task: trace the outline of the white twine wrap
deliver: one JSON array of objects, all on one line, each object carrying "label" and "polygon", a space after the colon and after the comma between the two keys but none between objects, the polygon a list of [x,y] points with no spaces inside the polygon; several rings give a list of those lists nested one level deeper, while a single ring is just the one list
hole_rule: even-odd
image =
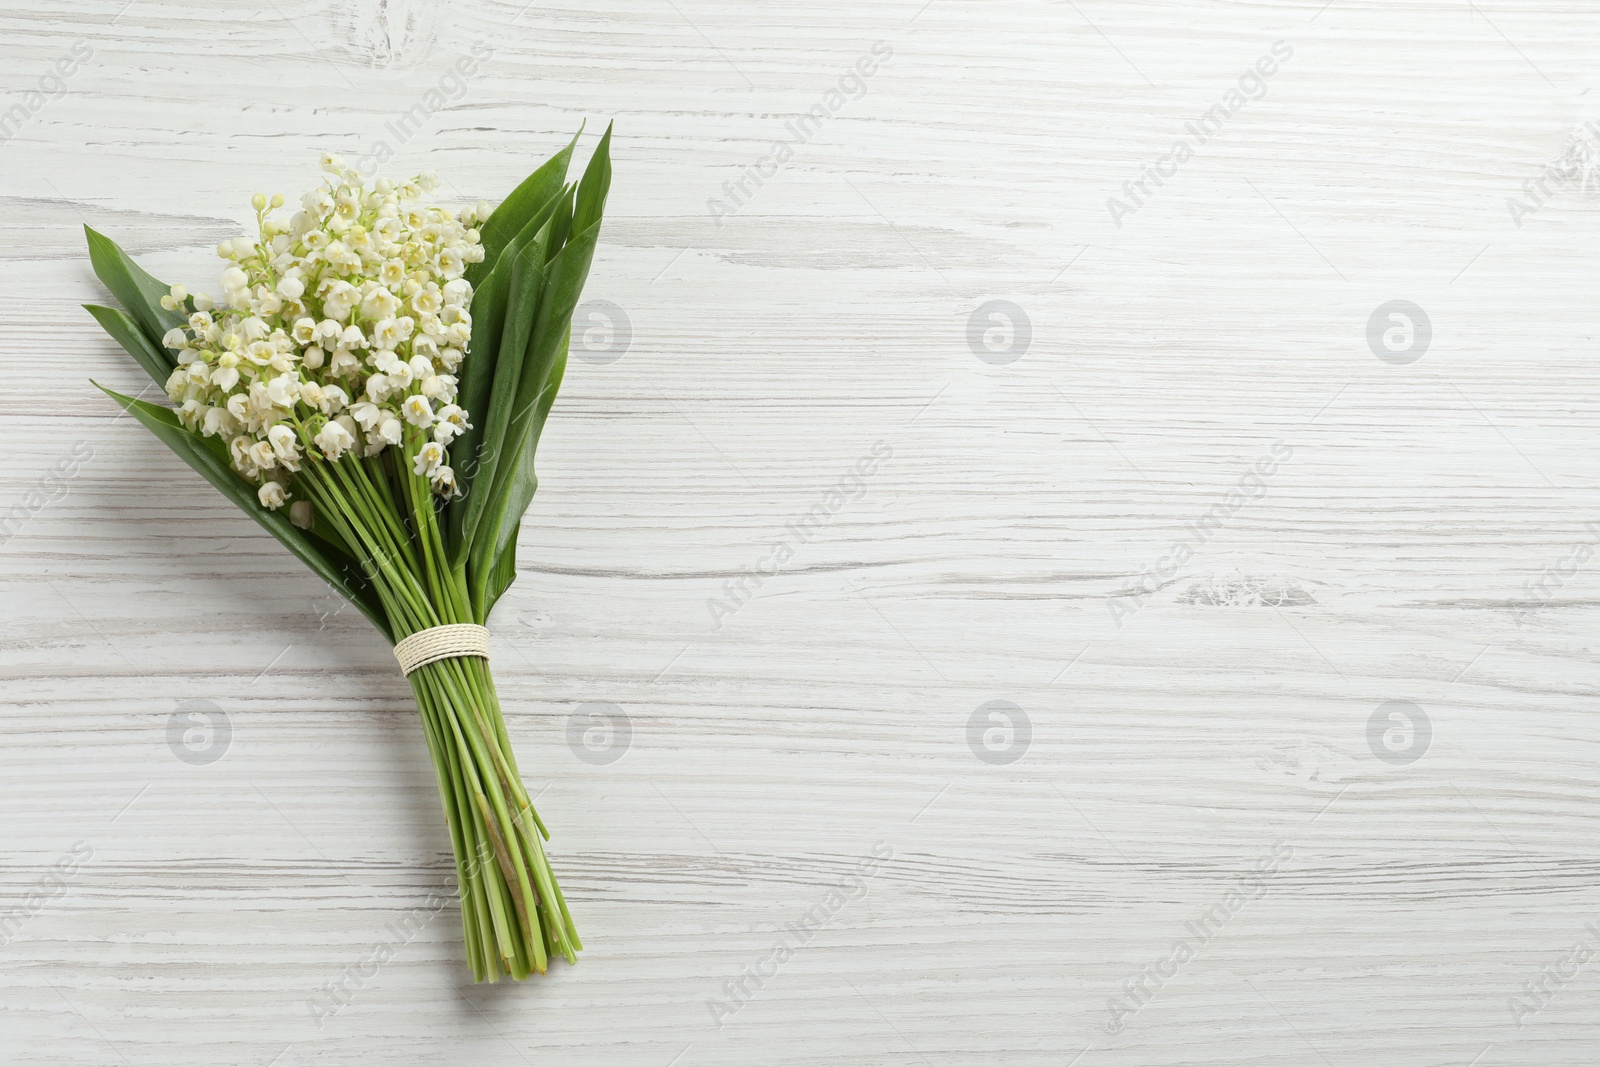
[{"label": "white twine wrap", "polygon": [[487,659],[489,652],[489,632],[485,627],[474,624],[447,624],[417,632],[400,641],[394,648],[394,653],[406,677],[422,666],[444,659],[471,656]]}]

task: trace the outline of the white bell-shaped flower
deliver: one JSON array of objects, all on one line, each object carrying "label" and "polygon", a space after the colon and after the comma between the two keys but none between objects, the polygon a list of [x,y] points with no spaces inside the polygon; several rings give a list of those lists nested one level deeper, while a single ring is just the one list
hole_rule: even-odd
[{"label": "white bell-shaped flower", "polygon": [[343,388],[335,384],[323,386],[321,400],[317,407],[325,414],[336,414],[344,409],[349,403],[349,396]]},{"label": "white bell-shaped flower", "polygon": [[383,415],[382,409],[375,403],[368,401],[359,401],[351,406],[350,414],[364,431],[371,431],[377,426]]},{"label": "white bell-shaped flower", "polygon": [[413,459],[413,472],[418,475],[431,477],[443,465],[444,457],[444,447],[434,441],[429,441],[422,445]]},{"label": "white bell-shaped flower", "polygon": [[299,397],[299,384],[296,379],[288,375],[280,375],[272,379],[267,385],[267,394],[273,404],[283,407],[291,407]]},{"label": "white bell-shaped flower", "polygon": [[440,466],[433,473],[430,479],[432,487],[439,495],[447,499],[452,498],[459,494],[459,489],[453,469],[449,466]]},{"label": "white bell-shaped flower", "polygon": [[297,438],[294,429],[281,423],[271,427],[266,434],[275,455],[281,460],[298,458],[300,452]]},{"label": "white bell-shaped flower", "polygon": [[393,416],[386,416],[381,421],[376,429],[375,436],[390,445],[400,445],[403,434],[403,428],[401,422]]},{"label": "white bell-shaped flower", "polygon": [[428,399],[420,395],[413,395],[406,398],[401,405],[401,412],[406,421],[413,425],[424,429],[430,427],[434,420],[434,414]]},{"label": "white bell-shaped flower", "polygon": [[354,446],[356,437],[339,421],[330,421],[316,434],[313,440],[316,445],[329,460],[338,460],[346,450]]}]

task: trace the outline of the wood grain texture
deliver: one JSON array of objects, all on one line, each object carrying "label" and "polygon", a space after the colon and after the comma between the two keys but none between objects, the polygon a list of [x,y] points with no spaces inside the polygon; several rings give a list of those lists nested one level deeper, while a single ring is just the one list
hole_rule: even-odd
[{"label": "wood grain texture", "polygon": [[[1600,16],[1572,0],[1222,3],[624,0],[593,6],[506,1],[13,2],[0,9],[0,87],[29,113],[0,147],[0,513],[14,516],[0,549],[0,1064],[1079,1065],[1588,1066],[1600,1032],[1600,949],[1600,721],[1595,281],[1600,205],[1568,182],[1518,223],[1508,206],[1599,112]],[[520,577],[492,620],[495,673],[587,952],[524,986],[470,987],[454,908],[429,905],[450,867],[448,840],[409,691],[371,628],[87,384],[139,390],[139,371],[77,306],[104,300],[83,253],[81,224],[108,231],[163,278],[214,285],[213,244],[244,226],[251,192],[307,188],[318,152],[396,150],[391,172],[437,169],[461,199],[500,196],[584,120],[618,122],[611,210],[587,296],[623,309],[632,338],[618,360],[575,360],[541,448],[541,487],[519,545]],[[1281,40],[1293,55],[1118,226],[1107,209]],[[879,41],[891,57],[721,224],[710,209]],[[1432,343],[1415,363],[1387,363],[1368,346],[1368,317],[1394,299],[1425,309]],[[1023,308],[1032,336],[1020,360],[997,366],[968,345],[972,314],[993,299]],[[35,110],[27,95],[80,40],[93,55]],[[604,763],[605,732],[589,713],[609,704],[628,716],[627,751]],[[971,722],[993,700],[1026,714],[1027,740]],[[402,144],[390,127],[433,89],[447,97]],[[1420,708],[1432,736],[1391,732],[1390,700]],[[449,71],[476,46],[493,52],[458,88]],[[587,355],[608,356],[606,322],[588,318]],[[752,595],[715,619],[731,581]],[[873,472],[829,497],[876,448]],[[1155,982],[1182,939],[1193,955]]]}]

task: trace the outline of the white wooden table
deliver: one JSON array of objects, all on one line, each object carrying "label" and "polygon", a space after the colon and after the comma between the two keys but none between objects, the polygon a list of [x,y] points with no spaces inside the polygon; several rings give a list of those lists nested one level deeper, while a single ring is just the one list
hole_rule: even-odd
[{"label": "white wooden table", "polygon": [[[619,0],[615,3],[10,0],[0,12],[0,81],[13,125],[0,131],[0,538],[0,1064],[1163,1065],[1591,1065],[1600,1035],[1600,672],[1596,182],[1600,15],[1582,3],[1265,0],[1261,3]],[[472,988],[455,908],[429,903],[451,869],[447,839],[414,706],[383,641],[272,541],[110,405],[87,381],[138,391],[141,374],[77,305],[105,299],[83,254],[82,222],[116,237],[161,277],[214,287],[213,243],[243,230],[251,192],[309,188],[319,151],[395,155],[389,173],[437,169],[461,200],[501,195],[588,117],[582,153],[614,117],[616,177],[572,369],[541,449],[542,484],[520,544],[521,576],[493,619],[495,673],[587,952],[539,981]]]}]

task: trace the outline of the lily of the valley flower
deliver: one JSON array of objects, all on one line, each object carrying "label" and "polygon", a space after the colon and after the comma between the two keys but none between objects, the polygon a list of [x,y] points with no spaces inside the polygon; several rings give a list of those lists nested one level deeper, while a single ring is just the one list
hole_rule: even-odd
[{"label": "lily of the valley flower", "polygon": [[434,439],[442,446],[446,446],[457,436],[470,427],[464,409],[454,404],[447,404],[436,413],[436,422],[433,428]]},{"label": "lily of the valley flower", "polygon": [[237,471],[258,484],[262,506],[278,507],[294,497],[295,478],[303,460],[299,427],[305,427],[322,459],[338,461],[347,455],[373,456],[402,443],[406,423],[429,433],[417,468],[443,496],[458,491],[444,449],[470,424],[456,403],[456,372],[470,338],[472,286],[462,277],[467,264],[483,261],[483,248],[476,227],[488,214],[482,203],[457,215],[422,202],[432,180],[365,182],[337,156],[323,160],[328,183],[302,197],[292,215],[272,214],[285,203],[282,195],[252,197],[259,233],[221,241],[223,303],[176,285],[160,299],[163,307],[186,315],[185,325],[169,330],[162,341],[179,363],[166,384],[181,421],[202,434],[229,439],[228,457]]},{"label": "lily of the valley flower", "polygon": [[421,446],[413,461],[413,472],[418,475],[432,476],[443,466],[444,456],[444,448],[436,442],[430,441]]},{"label": "lily of the valley flower", "polygon": [[262,506],[274,510],[283,506],[288,499],[284,485],[277,481],[267,481],[262,484],[258,491],[258,499]]},{"label": "lily of the valley flower", "polygon": [[356,444],[355,436],[340,421],[330,421],[316,435],[313,440],[316,445],[329,460],[338,460],[345,452]]},{"label": "lily of the valley flower", "polygon": [[427,398],[421,395],[412,395],[403,402],[401,410],[406,421],[415,426],[426,429],[432,425],[434,420],[434,414]]}]

